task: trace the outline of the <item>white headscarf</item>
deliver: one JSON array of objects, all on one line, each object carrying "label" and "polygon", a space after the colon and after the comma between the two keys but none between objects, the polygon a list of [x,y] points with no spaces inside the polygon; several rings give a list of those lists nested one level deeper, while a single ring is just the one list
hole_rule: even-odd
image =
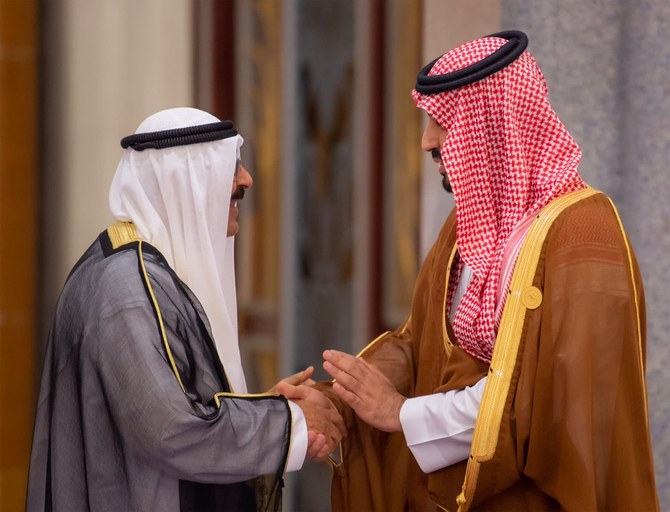
[{"label": "white headscarf", "polygon": [[[234,261],[234,237],[227,237],[228,218],[233,177],[243,138],[237,135],[220,140],[166,148],[140,151],[125,149],[112,183],[109,198],[112,215],[118,220],[134,222],[140,236],[160,251],[177,274],[200,300],[210,322],[217,351],[235,393],[246,393],[246,384],[242,368],[238,342],[236,293]],[[145,133],[212,123],[220,120],[206,112],[192,108],[175,108],[156,113],[141,123],[135,133]]]}]

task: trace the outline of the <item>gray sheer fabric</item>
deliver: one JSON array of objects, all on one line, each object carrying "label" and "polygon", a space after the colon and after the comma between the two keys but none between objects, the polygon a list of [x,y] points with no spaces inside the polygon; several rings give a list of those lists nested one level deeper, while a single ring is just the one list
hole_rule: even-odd
[{"label": "gray sheer fabric", "polygon": [[218,408],[212,400],[215,393],[229,390],[225,373],[216,354],[207,319],[198,300],[169,267],[158,251],[146,243],[141,244],[145,266],[160,310],[173,358],[186,391],[182,390],[174,374],[148,290],[144,283],[137,242],[113,250],[106,231],[94,242],[71,272],[60,298],[50,334],[39,397],[30,468],[27,510],[92,510],[259,510],[280,508],[282,479],[290,436],[290,411],[283,396],[225,396]]}]

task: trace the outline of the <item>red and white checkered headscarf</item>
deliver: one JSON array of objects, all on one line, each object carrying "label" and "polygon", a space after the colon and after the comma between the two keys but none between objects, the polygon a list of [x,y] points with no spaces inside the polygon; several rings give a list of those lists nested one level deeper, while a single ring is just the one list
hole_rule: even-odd
[{"label": "red and white checkered headscarf", "polygon": [[[515,225],[524,218],[538,211],[556,197],[586,187],[577,172],[581,156],[581,150],[559,119],[549,103],[546,82],[533,57],[525,50],[521,56],[508,66],[480,81],[449,91],[428,95],[412,91],[416,105],[426,111],[448,134],[440,152],[454,193],[457,218],[457,243],[461,260],[473,270],[473,276],[455,314],[454,329],[459,346],[481,361],[490,362],[500,318],[496,318],[495,294],[501,275],[503,250]],[[497,37],[486,37],[459,46],[441,57],[431,69],[429,76],[442,75],[465,68],[487,57],[508,41]]]}]

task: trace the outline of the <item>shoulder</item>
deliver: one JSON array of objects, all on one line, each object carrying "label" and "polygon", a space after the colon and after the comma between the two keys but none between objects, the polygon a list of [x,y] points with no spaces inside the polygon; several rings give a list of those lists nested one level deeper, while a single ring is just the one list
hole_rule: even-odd
[{"label": "shoulder", "polygon": [[614,205],[606,195],[597,193],[568,207],[556,218],[549,231],[545,241],[543,255],[545,274],[554,276],[553,285],[561,284],[568,286],[574,291],[589,288],[626,297],[631,291],[629,287],[631,273],[638,274],[637,264]]},{"label": "shoulder", "polygon": [[157,279],[167,276],[168,272],[159,262],[161,256],[157,251],[146,244],[141,259],[137,243],[125,245],[119,248],[111,249],[103,232],[91,246],[73,269],[66,282],[59,300],[59,305],[103,315],[107,312],[135,306],[147,302],[147,296],[143,274],[151,274],[152,278]]},{"label": "shoulder", "polygon": [[589,247],[595,249],[619,251],[624,248],[624,236],[618,215],[612,202],[605,194],[600,192],[576,202],[563,210],[554,221],[547,236],[547,249],[553,251],[572,250]]}]

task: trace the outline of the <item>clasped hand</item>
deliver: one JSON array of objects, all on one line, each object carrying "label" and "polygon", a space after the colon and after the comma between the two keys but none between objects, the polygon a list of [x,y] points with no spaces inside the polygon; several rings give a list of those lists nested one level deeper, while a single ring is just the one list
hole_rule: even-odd
[{"label": "clasped hand", "polygon": [[282,380],[269,391],[280,393],[300,407],[305,417],[308,433],[308,439],[307,458],[319,461],[324,461],[337,446],[346,432],[344,421],[331,401],[319,391],[310,386],[315,383],[311,378],[314,370],[312,366],[304,370]]}]

